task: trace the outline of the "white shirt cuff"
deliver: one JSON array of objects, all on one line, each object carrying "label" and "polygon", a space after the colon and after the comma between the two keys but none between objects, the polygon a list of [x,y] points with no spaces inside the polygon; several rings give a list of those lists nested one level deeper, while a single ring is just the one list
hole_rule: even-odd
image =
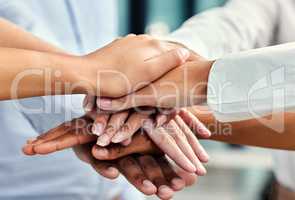
[{"label": "white shirt cuff", "polygon": [[260,49],[229,55],[216,61],[213,66],[209,75],[207,103],[214,113],[217,120],[224,122],[245,120],[255,118],[259,118],[274,113],[288,111],[295,108],[295,65],[292,58],[294,51],[294,45],[279,46]]}]

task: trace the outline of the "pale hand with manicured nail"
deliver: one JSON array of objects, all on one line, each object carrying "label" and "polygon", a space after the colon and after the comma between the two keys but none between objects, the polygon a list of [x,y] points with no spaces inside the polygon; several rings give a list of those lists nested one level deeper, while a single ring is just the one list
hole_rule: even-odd
[{"label": "pale hand with manicured nail", "polygon": [[[189,113],[185,110],[181,110],[178,115],[162,126],[157,127],[156,128],[152,122],[146,123],[144,127],[151,140],[145,137],[141,144],[135,150],[138,152],[129,152],[127,147],[124,151],[120,151],[121,145],[110,148],[100,148],[97,146],[94,151],[95,158],[103,160],[114,159],[130,154],[128,153],[144,153],[158,151],[159,148],[182,168],[187,171],[193,173],[195,172],[199,175],[204,175],[206,171],[202,164],[204,162],[208,162],[209,157],[192,131],[196,132],[201,138],[206,138],[210,137],[210,133],[206,128],[200,129],[195,127],[204,127],[201,122],[196,119],[193,115],[188,115]],[[137,132],[138,129],[144,120],[148,119],[148,116],[143,115],[139,117],[138,113],[134,113],[128,118],[128,112],[125,111],[114,115],[111,117],[110,121],[108,121],[109,117],[105,114],[91,115],[87,116],[87,118],[92,117],[88,124],[93,123],[90,121],[95,121],[99,118],[104,127],[108,127],[108,122],[111,124],[111,130],[107,133],[104,131],[99,137],[107,138],[105,140],[98,139],[97,143],[103,147],[109,144],[115,136],[117,132],[122,133],[121,128],[124,127],[124,124],[135,128],[130,128],[125,130],[126,138],[122,139],[122,141],[127,139]],[[93,135],[87,135],[73,134],[78,132],[73,128],[68,130],[75,131],[63,135],[61,139],[57,139],[34,147],[35,153],[48,153],[70,147],[75,142],[78,144],[85,141],[88,142],[93,139]],[[192,118],[189,124],[183,121],[180,116],[185,114]],[[52,133],[57,132],[61,135],[62,131],[54,129]],[[78,130],[83,133],[87,132],[87,130]],[[158,149],[153,143],[154,142],[159,147]],[[115,152],[119,149],[120,153]],[[132,121],[126,121],[127,118]],[[134,144],[133,140],[130,145]],[[112,128],[116,126],[116,130]],[[134,150],[134,146],[130,149]],[[114,155],[119,157],[111,157]],[[145,135],[139,135],[142,137]]]}]

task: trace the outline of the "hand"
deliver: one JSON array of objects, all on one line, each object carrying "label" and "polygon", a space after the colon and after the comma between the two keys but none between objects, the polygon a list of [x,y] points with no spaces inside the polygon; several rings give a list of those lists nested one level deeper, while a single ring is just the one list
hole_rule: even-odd
[{"label": "hand", "polygon": [[143,126],[144,121],[148,119],[152,114],[156,113],[155,109],[146,109],[139,112],[134,111],[136,110],[129,110],[116,113],[112,114],[105,113],[98,110],[98,114],[96,110],[93,110],[87,114],[91,118],[94,120],[92,128],[92,133],[98,136],[97,145],[102,146],[102,147],[107,146],[111,143],[121,143],[126,146],[130,144],[132,136]]},{"label": "hand", "polygon": [[[87,142],[96,139],[92,136],[87,135],[79,136],[60,134],[63,132],[73,133],[70,128],[64,126],[57,128],[55,132],[50,132],[39,137],[37,140],[31,141],[22,149],[28,155],[34,155],[37,153],[45,154],[69,147],[73,147],[76,154],[81,160],[92,165],[92,166],[98,173],[107,178],[113,179],[119,176],[119,170],[129,181],[132,184],[140,191],[147,195],[157,194],[162,199],[168,199],[172,198],[174,191],[178,191],[183,189],[185,185],[192,185],[196,180],[196,176],[179,169],[177,170],[170,165],[165,158],[159,155],[155,157],[142,155],[136,156],[129,156],[121,158],[117,160],[109,161],[101,161],[94,159],[91,153],[91,149],[94,143],[89,143]],[[77,127],[82,127],[80,122],[76,121],[75,123]],[[80,143],[85,143],[87,144],[77,145]],[[125,151],[132,151],[129,149]],[[80,135],[83,132],[79,132]]]},{"label": "hand", "polygon": [[[207,162],[209,157],[208,156],[189,127],[185,124],[179,116],[177,116],[173,119],[164,127],[149,128],[154,124],[147,124],[146,130],[150,137],[164,153],[165,153],[181,167],[188,172],[195,172],[199,175],[204,175],[206,171],[201,162]],[[39,154],[46,154],[72,147],[76,145],[88,143],[92,141],[95,142],[96,136],[90,135],[90,131],[93,121],[88,116],[82,118],[76,119],[69,123],[65,123],[41,136],[34,141],[34,145],[28,144],[30,145],[24,148],[26,154],[38,153]],[[106,149],[95,147],[93,151],[95,157],[102,160],[116,159],[133,153],[141,153],[143,154],[159,152],[159,150],[147,136],[143,134],[140,134],[135,136],[129,146],[123,148],[121,145]],[[206,138],[210,137],[210,132],[191,114],[187,116],[192,118],[189,126],[201,136],[199,137]],[[101,114],[92,119],[97,123],[99,122],[104,127],[106,127],[108,116],[107,114]],[[136,129],[127,129],[126,134],[132,136],[136,131]],[[120,149],[119,153],[110,153],[110,155],[102,155],[103,152],[114,151]],[[186,113],[187,111],[183,110],[179,113]],[[134,120],[135,124],[139,124],[141,123]],[[44,137],[50,139],[45,141],[44,142]],[[107,138],[110,140],[111,138],[108,134]],[[116,131],[112,131],[112,133],[116,133]],[[114,155],[119,156],[114,158]],[[120,121],[119,124],[123,124]],[[121,115],[122,113],[117,114]]]},{"label": "hand", "polygon": [[171,199],[175,191],[179,191],[183,189],[186,185],[190,185],[196,182],[196,176],[183,171],[178,169],[174,167],[167,161],[165,157],[156,157],[149,155],[131,155],[112,161],[104,161],[96,160],[91,154],[91,149],[92,145],[87,144],[85,145],[80,145],[73,148],[77,156],[83,161],[91,165],[96,171],[96,172],[105,177],[110,179],[114,179],[118,177],[121,172],[128,181],[138,189],[138,190],[146,195],[152,195],[156,194],[159,198],[164,199]]},{"label": "hand", "polygon": [[126,95],[131,92],[139,89],[143,87],[167,73],[172,69],[181,65],[190,57],[190,52],[184,48],[175,48],[175,45],[158,41],[149,36],[145,35],[134,36],[136,35],[130,35],[128,36],[117,40],[103,48],[93,53],[82,57],[81,67],[87,66],[87,71],[85,68],[81,69],[77,75],[79,81],[84,81],[90,85],[87,92],[85,93],[100,96],[113,97],[120,97]]},{"label": "hand", "polygon": [[[209,157],[190,128],[182,119],[179,114],[164,125],[156,127],[152,120],[148,119],[144,124],[144,128],[148,136],[139,132],[129,141],[129,145],[125,147],[121,145],[113,145],[105,148],[101,146],[93,146],[93,156],[100,160],[109,160],[115,159],[134,153],[140,153],[144,154],[162,152],[171,158],[180,167],[188,172],[195,173],[200,176],[206,175],[206,170],[202,164],[208,162]],[[196,119],[193,115],[183,109],[180,114],[185,116],[187,121],[196,126],[194,127],[191,126],[198,134],[201,138],[206,139],[210,137],[210,133],[201,122]],[[120,134],[130,136],[135,134],[134,129],[130,128],[127,128],[125,133],[118,133]],[[110,139],[111,137],[105,133],[101,136],[107,136],[106,138]],[[125,140],[124,136],[121,140]],[[152,144],[150,140],[154,141]]]},{"label": "hand", "polygon": [[160,79],[140,90],[127,96],[117,99],[106,99],[108,98],[100,99],[97,103],[98,107],[103,110],[112,111],[117,111],[124,110],[136,107],[144,106],[165,108],[186,107],[199,104],[205,101],[207,92],[207,85],[209,73],[211,68],[213,64],[213,61],[207,61],[202,59],[192,62],[188,62],[181,66],[171,71],[164,76]]}]

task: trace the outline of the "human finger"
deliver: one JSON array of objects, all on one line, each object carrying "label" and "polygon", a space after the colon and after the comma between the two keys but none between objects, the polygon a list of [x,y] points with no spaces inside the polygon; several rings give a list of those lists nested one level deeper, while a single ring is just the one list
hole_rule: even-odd
[{"label": "human finger", "polygon": [[140,156],[138,159],[141,166],[147,178],[153,182],[156,186],[158,189],[157,195],[162,199],[170,199],[173,197],[174,193],[174,191],[168,186],[170,185],[167,181],[165,175],[164,175],[160,166],[157,162],[152,156],[147,155],[145,156]]},{"label": "human finger", "polygon": [[185,133],[179,127],[177,123],[173,120],[171,120],[165,127],[168,133],[174,140],[175,141],[179,148],[183,153],[190,161],[192,163],[193,163],[196,168],[196,173],[201,176],[205,175],[206,174],[206,170],[205,168],[196,155],[190,144],[187,139]]},{"label": "human finger", "polygon": [[147,178],[142,169],[138,163],[137,160],[130,156],[120,159],[118,162],[120,168],[120,172],[125,176],[128,181],[132,184],[141,192],[147,195],[152,195],[156,194],[157,190],[156,186]]},{"label": "human finger", "polygon": [[153,123],[152,120],[147,120],[144,125],[144,128],[148,135],[155,144],[166,154],[181,167],[189,172],[193,172],[192,173],[196,172],[196,168],[194,165],[179,148],[176,142],[175,141],[167,132],[163,127],[155,128]]},{"label": "human finger", "polygon": [[116,113],[111,116],[104,132],[101,136],[98,137],[97,143],[98,145],[103,147],[109,145],[113,137],[116,133],[122,126],[125,122],[128,117],[129,113],[128,111],[124,111],[122,112]]},{"label": "human finger", "polygon": [[130,138],[142,127],[143,123],[147,118],[148,120],[149,115],[144,113],[135,112],[130,115],[130,116],[123,126],[117,131],[111,141],[114,143],[120,143]]},{"label": "human finger", "polygon": [[174,118],[176,123],[177,123],[180,128],[184,133],[189,143],[197,156],[200,160],[200,161],[204,162],[208,162],[209,160],[209,156],[203,147],[200,143],[197,137],[185,123],[180,116],[177,116]]}]

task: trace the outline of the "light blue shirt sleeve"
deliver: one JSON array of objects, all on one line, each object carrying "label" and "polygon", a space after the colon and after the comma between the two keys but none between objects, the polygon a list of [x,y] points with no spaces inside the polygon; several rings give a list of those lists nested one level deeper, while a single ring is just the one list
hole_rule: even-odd
[{"label": "light blue shirt sleeve", "polygon": [[[27,119],[38,133],[42,133],[66,121],[69,121],[75,118],[82,116],[84,112],[82,107],[83,95],[69,95],[67,96],[37,97],[20,100],[14,102],[18,109]],[[11,0],[0,0],[0,17],[4,18],[14,23],[37,36],[47,41],[56,45],[60,46],[58,40],[46,26],[42,21],[39,16],[32,12],[32,8],[28,7],[29,4],[23,2]]]}]

